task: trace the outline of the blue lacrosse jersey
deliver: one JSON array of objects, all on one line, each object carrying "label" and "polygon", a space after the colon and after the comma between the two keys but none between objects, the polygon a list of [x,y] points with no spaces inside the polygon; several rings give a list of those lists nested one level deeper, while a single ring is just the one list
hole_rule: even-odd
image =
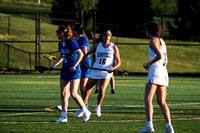
[{"label": "blue lacrosse jersey", "polygon": [[[82,47],[86,46],[87,48],[87,52],[89,52],[89,44],[88,40],[84,37],[81,37],[76,40],[76,41],[81,49]],[[92,67],[91,59],[90,55],[88,58],[83,61],[81,65],[84,67]]]},{"label": "blue lacrosse jersey", "polygon": [[[76,51],[80,49],[80,48],[75,40],[69,40],[71,41],[67,44],[64,44],[63,41],[60,41],[59,44],[59,51],[61,54],[61,58],[62,56],[63,62],[62,69],[68,69],[74,65],[77,59],[78,55],[77,56]],[[80,71],[80,67],[79,63],[76,67],[76,70],[72,72],[68,71],[61,71],[61,76],[60,78],[64,80],[79,79],[80,79],[81,69]]]}]

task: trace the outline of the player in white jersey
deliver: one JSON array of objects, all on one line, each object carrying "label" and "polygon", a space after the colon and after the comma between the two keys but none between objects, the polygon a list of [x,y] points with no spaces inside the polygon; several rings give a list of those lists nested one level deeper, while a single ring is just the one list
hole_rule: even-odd
[{"label": "player in white jersey", "polygon": [[[159,41],[160,45],[162,46],[160,50],[160,53],[162,57],[161,59],[154,63],[150,66],[148,68],[149,72],[148,77],[146,82],[147,84],[150,80],[151,82],[152,83],[160,85],[167,86],[168,86],[168,73],[166,68],[167,60],[167,54],[165,42],[164,43],[163,39],[156,37],[152,37],[152,40],[154,40],[154,39]],[[155,60],[154,59],[156,56],[155,52],[149,47],[148,52],[149,61]]]},{"label": "player in white jersey", "polygon": [[153,124],[152,120],[153,114],[153,107],[152,102],[154,94],[156,93],[157,97],[157,101],[162,110],[165,120],[166,124],[165,129],[165,133],[175,133],[171,124],[170,111],[166,103],[165,98],[166,90],[166,86],[168,86],[168,73],[166,68],[167,62],[167,53],[165,42],[160,37],[159,32],[160,28],[159,24],[155,23],[156,22],[152,22],[147,24],[146,29],[146,34],[149,39],[150,37],[148,54],[149,58],[149,62],[148,63],[144,63],[143,68],[148,69],[149,73],[147,79],[145,90],[145,94],[144,99],[145,105],[146,119],[147,121],[145,126],[142,131],[138,132],[141,133],[154,132]]},{"label": "player in white jersey", "polygon": [[[85,54],[82,60],[86,59],[88,57],[94,52],[95,52],[95,61],[93,67],[94,68],[104,69],[108,71],[96,70],[92,69],[86,86],[85,92],[83,96],[84,103],[88,102],[88,98],[93,88],[96,84],[99,79],[100,85],[100,86],[97,98],[97,104],[95,108],[95,115],[99,117],[101,116],[101,110],[100,106],[103,100],[105,95],[105,91],[108,84],[113,73],[113,71],[121,65],[121,62],[118,47],[113,43],[110,41],[111,37],[112,34],[110,30],[107,30],[107,31],[103,33],[103,42],[100,42],[93,45],[93,46],[87,54]],[[113,65],[114,63],[114,67]]]}]

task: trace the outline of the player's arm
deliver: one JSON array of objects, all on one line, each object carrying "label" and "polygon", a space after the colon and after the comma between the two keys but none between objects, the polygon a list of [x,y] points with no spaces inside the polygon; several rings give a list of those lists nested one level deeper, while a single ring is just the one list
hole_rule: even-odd
[{"label": "player's arm", "polygon": [[169,64],[168,63],[168,57],[166,52],[166,63],[165,61],[166,64],[165,65]]},{"label": "player's arm", "polygon": [[118,47],[115,45],[114,46],[114,56],[115,62],[113,68],[110,70],[112,71],[116,69],[121,65],[121,61]]},{"label": "player's arm", "polygon": [[86,53],[83,57],[81,62],[86,59],[94,52],[95,52],[96,49],[98,45],[97,43],[93,45],[93,46],[90,50],[90,51]]},{"label": "player's arm", "polygon": [[49,68],[50,71],[52,68],[54,68],[62,62],[63,60],[61,56],[61,54],[57,59]]},{"label": "player's arm", "polygon": [[76,51],[77,56],[78,54],[77,59],[75,63],[70,69],[72,71],[77,70],[75,69],[76,67],[81,61],[83,57],[83,53],[82,53],[81,49],[80,49]]},{"label": "player's arm", "polygon": [[155,58],[151,61],[147,63],[146,63],[142,66],[147,69],[149,66],[161,59],[162,59],[162,55],[159,47],[160,43],[158,39],[155,38],[150,42],[149,46],[154,52],[156,54]]},{"label": "player's arm", "polygon": [[84,56],[87,52],[87,46],[83,46],[81,49],[83,53]]}]

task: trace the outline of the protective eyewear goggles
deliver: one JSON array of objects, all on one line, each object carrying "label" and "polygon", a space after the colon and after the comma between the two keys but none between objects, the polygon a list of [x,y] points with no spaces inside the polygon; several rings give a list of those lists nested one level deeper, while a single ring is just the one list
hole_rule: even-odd
[{"label": "protective eyewear goggles", "polygon": [[105,32],[101,34],[104,36],[112,36],[112,33],[109,33]]},{"label": "protective eyewear goggles", "polygon": [[66,28],[65,30],[56,30],[57,35],[58,34],[63,32],[67,32]]}]

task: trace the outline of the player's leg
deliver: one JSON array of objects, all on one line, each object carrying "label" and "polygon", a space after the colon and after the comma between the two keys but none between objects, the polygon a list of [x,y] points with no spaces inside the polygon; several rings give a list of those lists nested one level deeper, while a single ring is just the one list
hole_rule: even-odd
[{"label": "player's leg", "polygon": [[[82,96],[82,97],[84,104],[86,104],[88,100],[88,98],[90,94],[92,89],[95,85],[97,81],[97,80],[89,78],[85,88],[85,90]],[[79,109],[74,115],[74,117],[79,117],[83,116],[83,112],[82,109]]]},{"label": "player's leg", "polygon": [[88,79],[89,78],[81,78],[80,83],[81,96],[83,96],[86,86]]},{"label": "player's leg", "polygon": [[114,94],[115,94],[115,89],[114,91],[115,87],[115,83],[114,74],[112,74],[112,76],[110,80],[111,89],[111,93]]},{"label": "player's leg", "polygon": [[[81,96],[83,96],[87,82],[88,78],[81,78],[80,83]],[[82,117],[83,116],[83,112],[81,108],[79,108],[79,110],[72,116],[75,117]],[[88,104],[85,105],[88,110]]]},{"label": "player's leg", "polygon": [[102,105],[101,104],[103,100],[105,95],[105,91],[110,80],[111,79],[108,79],[104,78],[106,79],[101,79],[99,80],[100,84],[99,93],[98,92],[97,103],[98,105]]},{"label": "player's leg", "polygon": [[145,107],[146,117],[147,121],[152,121],[153,113],[153,107],[152,103],[153,97],[157,88],[157,85],[153,84],[149,81],[150,82],[146,84],[145,91],[145,95],[144,99]]},{"label": "player's leg", "polygon": [[70,86],[69,81],[63,80],[61,78],[60,82],[61,96],[61,105],[57,105],[56,107],[57,109],[62,111],[63,110],[67,112],[68,103],[68,99],[70,95],[69,86],[69,84]]},{"label": "player's leg", "polygon": [[165,96],[166,98],[166,87],[164,86],[158,86],[157,91],[156,89],[157,102],[161,108],[165,119],[166,125],[165,130],[167,130],[171,133],[175,132],[174,131],[173,128],[171,124],[170,111],[166,103]]},{"label": "player's leg", "polygon": [[69,86],[69,84],[70,86],[69,81],[63,80],[61,78],[60,82],[61,94],[61,99],[62,111],[68,112],[67,111],[68,103],[68,99],[70,95]]},{"label": "player's leg", "polygon": [[82,99],[79,95],[77,91],[78,91],[78,87],[79,85],[80,79],[73,79],[75,80],[70,80],[70,93],[72,97],[79,106],[79,107],[83,109],[85,106]]},{"label": "player's leg", "polygon": [[61,95],[61,99],[62,111],[62,115],[58,118],[53,121],[58,122],[67,122],[67,111],[68,103],[68,99],[70,95],[69,86],[69,84],[70,86],[69,81],[60,79],[60,83]]},{"label": "player's leg", "polygon": [[88,120],[89,120],[91,113],[85,106],[85,105],[81,97],[77,92],[80,80],[81,79],[73,79],[75,80],[70,80],[70,93],[72,97],[82,110],[84,118],[83,119],[84,122]]},{"label": "player's leg", "polygon": [[85,91],[82,98],[85,104],[87,103],[89,96],[92,90],[97,83],[98,79],[95,79],[89,78],[87,83],[86,86]]},{"label": "player's leg", "polygon": [[154,84],[150,81],[146,84],[145,88],[145,92],[144,101],[145,105],[146,119],[147,121],[145,126],[139,133],[154,132],[153,124],[152,120],[153,114],[153,107],[152,103],[153,97],[157,88],[157,85]]},{"label": "player's leg", "polygon": [[100,87],[100,83],[98,79],[98,82],[96,84],[96,89],[94,93],[96,94],[96,92],[97,94]]},{"label": "player's leg", "polygon": [[100,106],[103,100],[105,95],[105,91],[108,84],[110,80],[111,79],[108,79],[104,78],[106,79],[101,79],[99,80],[100,84],[99,92],[97,98],[97,104],[95,108],[95,115],[99,117],[101,116],[101,107]]},{"label": "player's leg", "polygon": [[166,103],[165,96],[166,98],[166,87],[164,86],[158,86],[157,91],[156,89],[157,102],[161,108],[165,119],[166,123],[171,123],[170,114],[169,108],[168,107]]}]

